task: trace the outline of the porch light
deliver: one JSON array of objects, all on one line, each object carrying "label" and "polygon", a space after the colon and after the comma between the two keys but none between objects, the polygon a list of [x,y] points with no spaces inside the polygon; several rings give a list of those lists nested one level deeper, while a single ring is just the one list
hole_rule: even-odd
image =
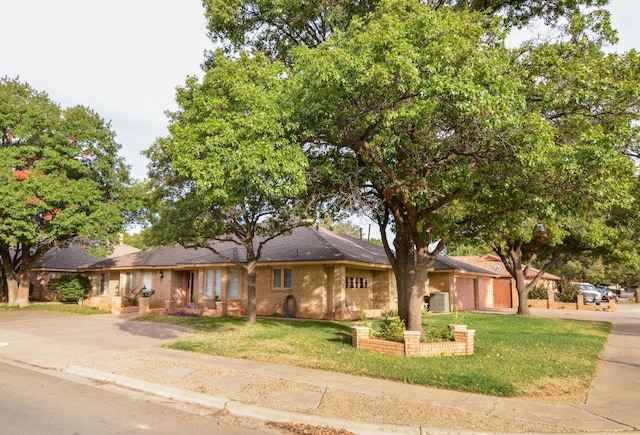
[{"label": "porch light", "polygon": [[159,273],[160,279],[163,279],[164,277],[164,275],[163,270],[160,270]]},{"label": "porch light", "polygon": [[118,283],[115,287],[115,290],[116,296],[120,296],[120,288]]}]

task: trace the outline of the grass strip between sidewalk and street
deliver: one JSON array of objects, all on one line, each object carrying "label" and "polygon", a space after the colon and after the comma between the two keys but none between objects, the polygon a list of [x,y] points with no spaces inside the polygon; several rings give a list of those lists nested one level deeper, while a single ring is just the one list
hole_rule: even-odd
[{"label": "grass strip between sidewalk and street", "polygon": [[[138,320],[176,324],[193,328],[197,332],[165,346],[173,349],[305,367],[405,382],[413,384],[498,396],[538,398],[547,402],[568,403],[582,400],[587,392],[610,329],[610,323],[494,314],[464,313],[463,323],[475,331],[475,354],[470,356],[423,358],[397,356],[354,349],[351,345],[351,322],[341,322],[270,318],[259,318],[256,324],[248,324],[244,318],[232,317],[219,318],[168,316],[143,317]],[[428,314],[423,317],[423,329],[428,330],[444,328],[448,325],[457,314]]]}]

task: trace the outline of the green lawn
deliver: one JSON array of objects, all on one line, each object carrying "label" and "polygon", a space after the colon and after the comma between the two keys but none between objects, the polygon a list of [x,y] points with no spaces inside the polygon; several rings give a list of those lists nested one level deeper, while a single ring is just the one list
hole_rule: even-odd
[{"label": "green lawn", "polygon": [[[166,316],[141,318],[141,320],[178,324],[193,327],[198,332],[166,346],[174,349],[314,368],[468,392],[510,397],[521,396],[544,396],[555,398],[584,395],[589,387],[610,328],[610,323],[576,321],[564,319],[526,318],[509,315],[466,313],[463,322],[475,331],[475,355],[460,357],[413,358],[356,350],[351,345],[350,322],[328,322],[271,318],[260,318],[256,324],[247,324],[243,318],[209,318]],[[424,329],[444,328],[453,315],[431,315],[424,316]]]},{"label": "green lawn", "polygon": [[66,304],[58,302],[36,302],[22,308],[15,306],[8,306],[5,304],[0,304],[0,312],[7,311],[42,311],[66,313],[83,315],[98,314],[110,314],[110,311],[101,310],[96,308],[82,307],[74,303],[72,304]]}]

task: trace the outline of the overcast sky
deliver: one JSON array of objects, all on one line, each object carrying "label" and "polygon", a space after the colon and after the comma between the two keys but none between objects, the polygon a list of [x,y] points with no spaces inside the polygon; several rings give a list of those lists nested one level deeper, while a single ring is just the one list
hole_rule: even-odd
[{"label": "overcast sky", "polygon": [[[110,123],[122,148],[121,154],[132,168],[132,177],[145,179],[147,162],[140,152],[150,146],[157,137],[166,135],[167,118],[163,112],[175,109],[175,88],[184,84],[186,77],[193,75],[200,76],[204,50],[213,48],[206,36],[206,25],[200,0],[3,0],[0,9],[0,76],[17,77],[39,91],[46,91],[52,100],[65,107],[81,104],[92,108]],[[614,25],[619,31],[621,51],[640,47],[640,0],[613,0],[610,8]]]}]

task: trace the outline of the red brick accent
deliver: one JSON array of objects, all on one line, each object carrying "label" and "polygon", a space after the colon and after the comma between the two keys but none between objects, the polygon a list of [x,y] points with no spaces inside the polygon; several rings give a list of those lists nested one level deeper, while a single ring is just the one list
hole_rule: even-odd
[{"label": "red brick accent", "polygon": [[474,352],[474,330],[468,330],[465,325],[456,325],[454,332],[455,341],[437,342],[420,342],[420,332],[416,331],[406,331],[405,336],[404,343],[377,339],[369,338],[369,327],[357,326],[352,327],[352,345],[358,349],[362,349],[399,355],[423,357],[453,355],[472,355]]}]

